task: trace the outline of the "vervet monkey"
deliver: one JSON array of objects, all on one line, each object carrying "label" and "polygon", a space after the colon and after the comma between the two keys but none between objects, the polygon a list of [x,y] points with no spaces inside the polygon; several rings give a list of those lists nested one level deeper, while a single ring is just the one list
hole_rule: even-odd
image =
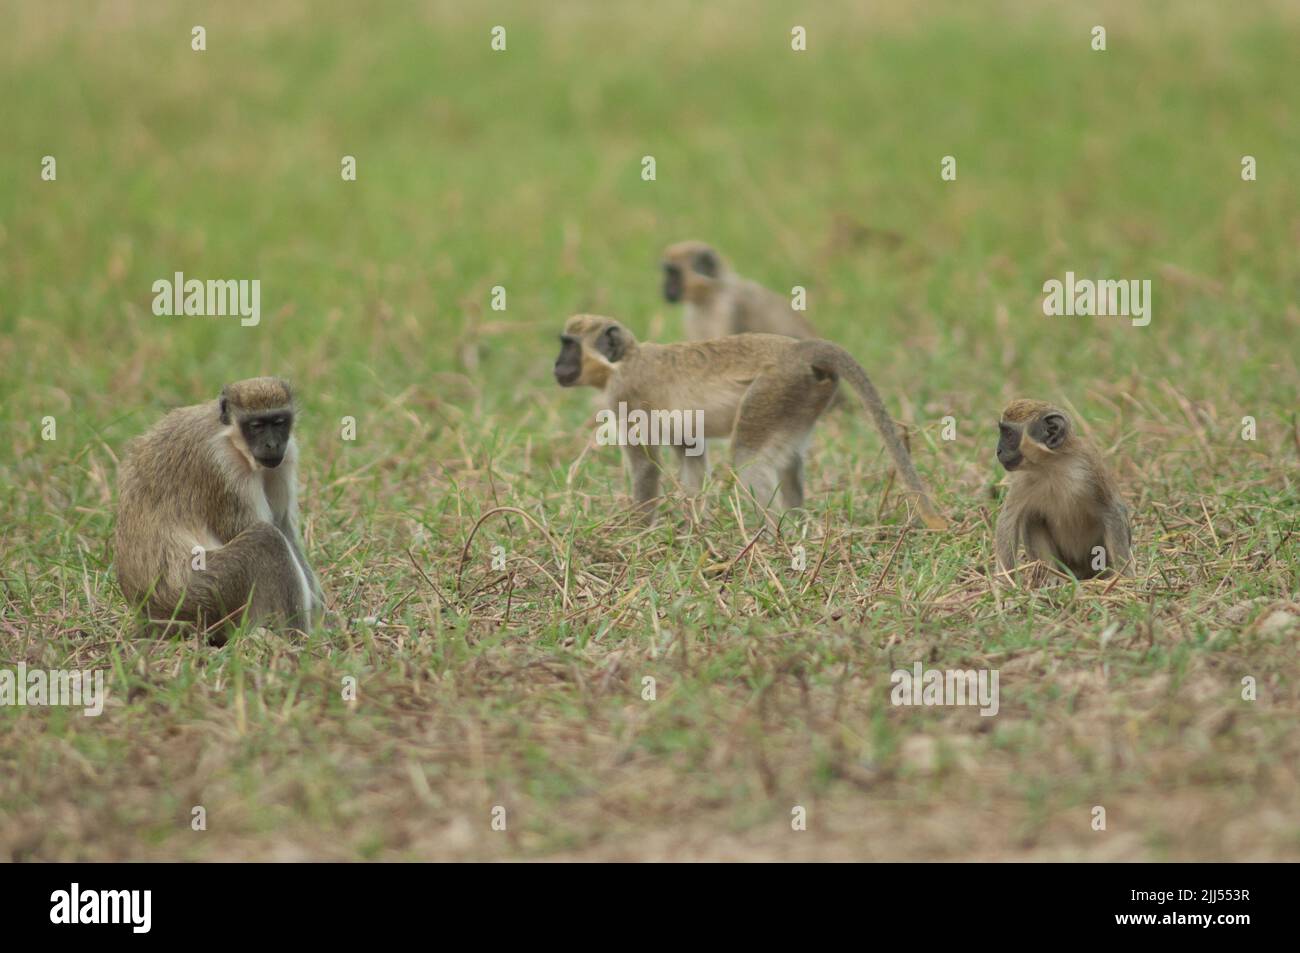
[{"label": "vervet monkey", "polygon": [[1081,580],[1111,572],[1126,574],[1132,570],[1131,529],[1128,514],[1098,450],[1075,430],[1067,413],[1041,401],[1020,399],[1012,401],[1002,413],[997,458],[1009,474],[1009,486],[1000,511],[994,536],[998,568],[1007,573],[1016,567],[1022,550],[1029,560],[1065,569]]},{"label": "vervet monkey", "polygon": [[[745,479],[760,504],[766,507],[778,488],[784,507],[802,506],[804,455],[815,423],[830,401],[841,378],[853,387],[870,413],[922,518],[930,528],[943,528],[948,522],[937,512],[877,391],[859,364],[844,349],[826,341],[798,341],[772,334],[742,334],[701,342],[661,345],[641,342],[616,320],[594,315],[575,315],[566,322],[553,374],[561,387],[589,386],[603,391],[606,408],[616,414],[620,408],[685,417],[698,411],[702,414],[703,438],[730,437],[733,466]],[[659,489],[658,447],[634,444],[623,449],[631,473],[635,503],[648,514]],[[680,465],[680,481],[691,493],[698,492],[707,473],[707,455],[702,437],[694,457],[683,446],[673,446]]]},{"label": "vervet monkey", "polygon": [[145,607],[152,621],[181,620],[220,631],[239,620],[245,608],[254,624],[274,620],[306,632],[323,607],[323,595],[302,550],[299,537],[296,477],[298,450],[292,431],[296,404],[287,382],[264,376],[228,384],[216,400],[172,411],[129,446],[120,471],[118,516],[115,543],[117,576],[127,600]]},{"label": "vervet monkey", "polygon": [[817,333],[803,314],[793,308],[790,300],[734,273],[716,250],[703,242],[687,241],[671,245],[664,251],[662,261],[664,299],[671,303],[684,302],[685,333],[690,340],[707,340],[737,333],[774,333],[801,339],[817,338]]}]

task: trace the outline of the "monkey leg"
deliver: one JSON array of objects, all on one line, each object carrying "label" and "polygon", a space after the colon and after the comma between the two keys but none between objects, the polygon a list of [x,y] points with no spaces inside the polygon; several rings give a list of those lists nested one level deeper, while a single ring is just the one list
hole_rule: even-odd
[{"label": "monkey leg", "polygon": [[316,576],[302,551],[296,529],[286,517],[283,521],[277,522],[276,526],[280,531],[289,545],[298,568],[302,571],[307,583],[310,594],[309,613],[314,623],[319,619],[324,609],[324,596]]},{"label": "monkey leg", "polygon": [[780,481],[780,487],[782,503],[785,508],[790,509],[801,508],[804,504],[803,477],[804,463],[802,453],[796,453],[783,468],[778,469],[777,474]]},{"label": "monkey leg", "polygon": [[1040,584],[1046,579],[1049,570],[1069,570],[1068,562],[1053,537],[1045,519],[1032,519],[1027,522],[1024,529],[1024,542],[1026,552],[1030,560],[1039,562],[1041,566],[1035,569],[1032,577],[1035,585]]},{"label": "monkey leg", "polygon": [[995,550],[998,569],[1004,573],[1010,573],[1016,567],[1017,552],[1020,542],[1018,520],[1003,512],[999,514],[995,531]]},{"label": "monkey leg", "polygon": [[731,447],[733,466],[750,488],[759,504],[766,507],[772,503],[780,486],[782,507],[801,506],[803,501],[802,457],[813,426],[826,407],[835,388],[833,379],[819,377],[809,366],[797,366],[768,370],[755,378],[740,402],[733,431]]},{"label": "monkey leg", "polygon": [[700,453],[693,457],[686,452],[688,448],[681,446],[673,446],[673,451],[678,463],[678,479],[683,488],[691,495],[698,495],[701,491],[708,472],[707,449],[701,438]]},{"label": "monkey leg", "polygon": [[[1010,514],[1004,509],[998,519],[995,531],[995,552],[999,570],[1004,573],[1013,573],[1021,564],[1020,560],[1022,549],[1029,563],[1037,561],[1048,566],[1057,566],[1054,544],[1044,521],[1018,513]],[[1032,587],[1040,583],[1044,574],[1042,566],[1035,566],[1027,572],[1027,584]],[[1014,578],[1008,577],[1006,581],[1015,582]]]},{"label": "monkey leg", "polygon": [[659,497],[660,471],[658,447],[649,445],[629,445],[624,447],[624,458],[632,479],[633,495],[637,510],[649,522],[653,522],[654,508],[654,501]]},{"label": "monkey leg", "polygon": [[[1025,524],[1025,545],[1029,557],[1042,563],[1046,567],[1069,573],[1080,580],[1126,573],[1131,564],[1130,539],[1127,519],[1119,511],[1104,514],[1091,543],[1076,551],[1068,550],[1053,533],[1045,520],[1037,519]],[[1037,574],[1040,578],[1046,576],[1046,571]]]},{"label": "monkey leg", "polygon": [[307,612],[313,624],[319,621],[324,611],[324,596],[317,577],[303,554],[300,545],[290,536],[285,536],[286,540],[289,544],[297,565],[302,573],[307,585],[309,597],[308,601]]},{"label": "monkey leg", "polygon": [[191,571],[186,600],[192,614],[203,626],[237,622],[239,614],[246,609],[250,620],[256,624],[275,619],[294,629],[309,631],[311,614],[312,590],[305,572],[298,562],[293,546],[283,533],[272,524],[259,522],[240,533],[223,546],[207,553],[205,569]]},{"label": "monkey leg", "polygon": [[773,505],[776,497],[779,481],[776,466],[785,461],[775,461],[760,448],[742,447],[736,449],[733,444],[732,464],[737,473],[748,488],[758,506],[765,509]]},{"label": "monkey leg", "polygon": [[1103,544],[1105,548],[1108,569],[1119,575],[1132,574],[1133,564],[1131,549],[1131,525],[1128,518],[1127,508],[1123,504],[1117,502],[1115,506],[1104,511],[1102,519],[1103,527]]}]

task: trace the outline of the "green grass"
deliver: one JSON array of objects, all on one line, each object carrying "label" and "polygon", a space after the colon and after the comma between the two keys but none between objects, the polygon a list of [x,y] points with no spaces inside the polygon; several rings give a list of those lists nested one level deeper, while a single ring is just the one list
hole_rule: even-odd
[{"label": "green grass", "polygon": [[[1293,859],[1300,857],[1297,520],[1300,143],[1294,112],[1300,19],[1293,4],[1143,3],[729,4],[478,4],[34,5],[4,1],[0,113],[0,666],[105,668],[110,702],[98,720],[58,709],[0,707],[0,859],[450,858]],[[698,527],[675,498],[653,530],[631,524],[617,452],[587,446],[590,399],[552,384],[555,334],[572,311],[609,312],[652,341],[679,338],[681,316],[656,297],[658,249],[686,236],[714,241],[743,272],[780,291],[805,284],[818,328],[857,355],[913,435],[916,462],[956,525],[944,534],[909,530],[877,436],[859,414],[834,411],[815,437],[807,516],[765,536],[734,493],[714,484]],[[265,373],[289,375],[300,390],[304,527],[331,612],[309,640],[251,630],[222,648],[142,637],[112,577],[116,464],[126,442],[171,407],[210,399],[225,381]],[[1107,452],[1136,517],[1137,579],[1025,592],[990,585],[997,412],[1013,395],[1063,401]],[[999,669],[1001,713],[891,706],[889,673],[920,660],[928,667]],[[173,274],[261,279],[263,322],[153,316],[151,282]],[[1042,316],[1041,284],[1065,274],[1153,280],[1153,322]],[[790,52],[793,24],[808,27],[809,51]],[[341,155],[358,157],[358,182],[340,180]],[[940,157],[957,156],[958,181],[940,182]],[[1108,51],[1089,50],[1093,24],[1108,26]],[[508,27],[508,51],[489,50],[490,27]],[[1259,181],[1240,180],[1242,155],[1258,157]],[[207,52],[189,50],[193,24],[207,27]],[[39,179],[44,154],[57,157],[58,181]],[[487,306],[496,284],[510,295],[503,314]],[[340,440],[341,417],[357,418],[358,440]],[[657,157],[657,181],[640,180],[644,154]],[[1092,806],[1107,807],[1107,831],[1090,829]],[[808,830],[791,831],[793,806],[808,808]],[[491,570],[491,546],[507,548],[507,570]],[[1245,415],[1258,420],[1257,441],[1239,439]],[[191,831],[193,806],[206,807],[208,830]],[[1258,680],[1258,701],[1240,699],[1245,675]],[[507,808],[507,831],[491,830],[493,806]],[[57,418],[57,440],[40,439],[44,416]],[[790,569],[801,541],[810,569]]]}]

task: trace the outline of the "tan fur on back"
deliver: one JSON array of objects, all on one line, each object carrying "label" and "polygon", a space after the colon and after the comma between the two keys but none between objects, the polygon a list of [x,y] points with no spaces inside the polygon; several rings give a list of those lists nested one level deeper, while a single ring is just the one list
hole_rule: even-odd
[{"label": "tan fur on back", "polygon": [[630,406],[667,409],[703,410],[706,437],[729,437],[735,421],[736,409],[757,374],[777,366],[790,342],[785,336],[745,334],[726,339],[668,345],[636,344],[640,359],[630,365],[614,364],[605,389],[611,409],[621,401],[631,400]]}]

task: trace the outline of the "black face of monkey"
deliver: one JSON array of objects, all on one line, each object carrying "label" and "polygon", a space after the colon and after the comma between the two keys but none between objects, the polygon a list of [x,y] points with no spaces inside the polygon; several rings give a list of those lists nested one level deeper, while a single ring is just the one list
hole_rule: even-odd
[{"label": "black face of monkey", "polygon": [[1013,471],[1024,463],[1024,440],[1028,439],[1033,447],[1034,463],[1043,461],[1042,450],[1056,451],[1063,445],[1069,435],[1070,427],[1068,419],[1060,412],[1051,412],[1030,419],[1027,425],[1020,423],[1010,423],[1004,420],[999,423],[1000,436],[997,451],[998,461],[1009,471]]},{"label": "black face of monkey", "polygon": [[283,460],[291,433],[292,423],[292,415],[288,410],[269,413],[248,415],[241,417],[239,423],[241,432],[253,456],[259,464],[271,469],[278,467]]},{"label": "black face of monkey", "polygon": [[1010,424],[1004,421],[999,423],[999,440],[997,448],[997,458],[1007,471],[1012,471],[1019,467],[1024,458],[1020,450],[1022,435],[1022,429],[1020,425]]},{"label": "black face of monkey", "polygon": [[677,303],[682,299],[684,291],[684,280],[680,266],[670,263],[664,263],[663,268],[664,273],[663,296],[668,303]]},{"label": "black face of monkey", "polygon": [[570,387],[575,385],[581,375],[582,357],[580,340],[570,335],[560,334],[561,350],[555,362],[554,369],[554,375],[558,384],[563,387]]},{"label": "black face of monkey", "polygon": [[[580,337],[566,333],[560,334],[561,350],[554,366],[554,375],[560,386],[569,387],[583,382],[584,358],[584,340],[589,342],[586,346],[598,353],[612,364],[622,360],[629,344],[636,340],[618,324],[606,324],[594,338],[588,332]],[[602,375],[598,373],[595,379],[589,379],[585,382],[592,386],[603,386],[599,379]]]}]

